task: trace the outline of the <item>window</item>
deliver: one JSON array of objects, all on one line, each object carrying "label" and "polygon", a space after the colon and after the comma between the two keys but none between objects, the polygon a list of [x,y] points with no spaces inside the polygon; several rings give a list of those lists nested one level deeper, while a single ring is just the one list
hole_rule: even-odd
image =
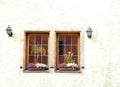
[{"label": "window", "polygon": [[[26,31],[25,34],[25,51],[24,68],[25,66],[24,72],[33,72],[48,72],[52,71],[49,69],[54,69],[56,73],[67,72],[71,72],[75,73],[77,72],[81,72],[80,68],[82,69],[84,55],[83,57],[83,51],[80,51],[80,49],[83,50],[83,39],[79,37],[83,35],[80,31],[72,32],[57,32],[56,35],[53,35],[52,38],[50,38],[52,34],[50,35],[49,36],[49,32],[42,32]],[[55,31],[50,31],[53,32]],[[51,44],[48,43],[50,42]],[[54,48],[55,46],[55,50]],[[50,57],[49,55],[50,53]],[[49,41],[50,40],[52,41]],[[57,43],[54,43],[55,42]]]},{"label": "window", "polygon": [[80,33],[57,33],[56,44],[56,67],[57,65],[56,71],[64,72],[68,71],[66,72],[71,71],[69,72],[74,71],[79,71],[80,69],[79,65],[80,67]]},{"label": "window", "polygon": [[40,72],[44,71],[48,71],[49,67],[48,69],[49,62],[48,64],[48,55],[49,57],[48,53],[49,55],[48,51],[49,47],[48,46],[49,34],[47,33],[27,33],[26,36],[26,70],[24,71],[42,71]]}]

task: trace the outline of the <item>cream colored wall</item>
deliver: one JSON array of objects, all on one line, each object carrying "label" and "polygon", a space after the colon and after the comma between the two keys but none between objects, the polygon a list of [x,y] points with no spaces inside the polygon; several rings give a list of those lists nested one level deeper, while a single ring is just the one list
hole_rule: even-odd
[{"label": "cream colored wall", "polygon": [[[120,24],[119,26],[120,20],[120,1],[118,0],[8,0],[0,0],[0,79],[0,86],[3,87],[39,87],[119,87],[120,83],[120,69],[119,71],[120,66],[119,61],[120,61],[119,56],[120,48],[119,43],[120,45]],[[42,30],[44,29],[51,32],[50,36],[51,38],[50,42],[51,46],[50,60],[52,65],[54,61],[52,58],[55,58],[54,51],[55,51],[55,47],[53,43],[55,42],[55,33],[54,31],[63,29],[70,30],[77,29],[75,30],[83,29],[83,38],[84,46],[82,58],[83,56],[84,58],[85,71],[81,74],[74,74],[54,73],[51,69],[51,73],[23,73],[19,66],[23,65],[24,53],[24,37],[23,32],[29,30]],[[14,33],[13,37],[8,37],[5,30],[10,23]],[[88,39],[86,35],[86,29],[90,26],[93,30],[93,35],[92,39]]]}]

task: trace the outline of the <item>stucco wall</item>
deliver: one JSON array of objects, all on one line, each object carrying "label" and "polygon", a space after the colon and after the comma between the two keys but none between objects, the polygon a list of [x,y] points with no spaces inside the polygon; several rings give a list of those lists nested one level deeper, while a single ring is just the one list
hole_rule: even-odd
[{"label": "stucco wall", "polygon": [[[119,61],[120,61],[119,56],[120,48],[119,43],[120,45],[120,24],[119,26],[120,20],[120,1],[118,0],[8,0],[0,0],[0,87],[38,87],[36,86],[44,87],[119,87],[120,83],[120,69],[119,71],[120,66]],[[19,67],[23,64],[24,54],[24,38],[23,34],[25,30],[43,30],[43,29],[51,31],[51,39],[51,43],[54,42],[55,33],[53,32],[56,30],[66,29],[70,31],[74,29],[78,30],[82,28],[84,33],[83,37],[84,47],[83,52],[84,50],[84,64],[85,68],[82,73],[74,73],[69,74],[63,73],[54,73],[51,69],[51,73],[23,73]],[[14,33],[13,37],[8,37],[5,30],[10,23]],[[93,30],[93,35],[92,39],[88,39],[85,32],[90,25]],[[51,51],[55,51],[54,45],[52,45]],[[55,54],[54,56],[52,52],[50,52],[51,57],[55,58]]]}]

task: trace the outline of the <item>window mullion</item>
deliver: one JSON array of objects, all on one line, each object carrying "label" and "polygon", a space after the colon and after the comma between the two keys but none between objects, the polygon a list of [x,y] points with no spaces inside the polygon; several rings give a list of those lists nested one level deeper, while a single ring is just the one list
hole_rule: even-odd
[{"label": "window mullion", "polygon": [[70,36],[71,42],[71,53],[72,51],[72,35]]},{"label": "window mullion", "polygon": [[64,54],[66,54],[66,36],[64,36],[64,47],[65,45],[64,50]]},{"label": "window mullion", "polygon": [[[42,34],[41,36],[41,47],[42,47]],[[41,56],[41,64],[42,62],[42,52],[40,56]],[[42,49],[42,48],[41,48],[41,49]]]}]

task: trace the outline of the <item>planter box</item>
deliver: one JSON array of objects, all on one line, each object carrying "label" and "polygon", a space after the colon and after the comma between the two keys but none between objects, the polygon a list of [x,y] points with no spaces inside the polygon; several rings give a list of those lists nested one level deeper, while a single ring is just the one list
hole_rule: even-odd
[{"label": "planter box", "polygon": [[62,71],[76,71],[81,69],[78,67],[60,67],[58,68],[57,69],[57,70]]},{"label": "planter box", "polygon": [[42,71],[49,70],[49,68],[47,67],[37,67],[39,68],[35,67],[30,67],[28,68],[27,69],[27,70],[32,71]]}]

